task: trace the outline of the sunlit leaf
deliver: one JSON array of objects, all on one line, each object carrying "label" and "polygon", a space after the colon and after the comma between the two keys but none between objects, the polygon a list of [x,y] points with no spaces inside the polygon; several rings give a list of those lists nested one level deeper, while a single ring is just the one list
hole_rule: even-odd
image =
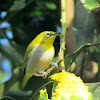
[{"label": "sunlit leaf", "polygon": [[83,6],[90,11],[91,11],[97,7],[98,7],[99,3],[99,0],[80,0]]},{"label": "sunlit leaf", "polygon": [[39,99],[37,100],[48,100],[48,95],[46,89],[45,90],[41,90]]}]

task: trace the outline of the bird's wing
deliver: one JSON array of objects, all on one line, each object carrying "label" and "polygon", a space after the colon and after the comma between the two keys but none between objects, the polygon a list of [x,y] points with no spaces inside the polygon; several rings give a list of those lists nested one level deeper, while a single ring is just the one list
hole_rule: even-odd
[{"label": "bird's wing", "polygon": [[26,50],[22,64],[22,69],[23,73],[26,66],[29,59],[28,54],[29,56],[29,54],[32,50],[34,47],[36,43],[34,40],[29,44],[29,45]]}]

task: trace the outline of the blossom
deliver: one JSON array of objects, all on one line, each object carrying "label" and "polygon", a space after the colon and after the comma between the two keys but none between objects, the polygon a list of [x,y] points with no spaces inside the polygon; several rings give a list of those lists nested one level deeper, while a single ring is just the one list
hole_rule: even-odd
[{"label": "blossom", "polygon": [[51,97],[57,99],[55,100],[60,100],[62,96],[65,98],[67,99],[65,100],[75,100],[70,98],[74,98],[72,97],[77,98],[79,98],[76,100],[91,100],[92,98],[92,93],[90,92],[88,92],[88,88],[84,83],[81,78],[76,76],[75,74],[68,72],[63,71],[59,73],[57,73],[55,74],[50,76],[50,77],[52,80],[56,80],[58,83],[58,84],[55,88],[55,90],[54,97]]}]

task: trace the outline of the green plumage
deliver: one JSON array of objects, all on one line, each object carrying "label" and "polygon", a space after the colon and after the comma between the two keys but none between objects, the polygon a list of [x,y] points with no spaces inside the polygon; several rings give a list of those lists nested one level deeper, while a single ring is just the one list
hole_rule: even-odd
[{"label": "green plumage", "polygon": [[22,87],[24,88],[29,78],[31,77],[38,72],[43,71],[48,67],[54,56],[54,49],[53,44],[55,39],[58,34],[54,34],[56,33],[52,31],[45,31],[41,33],[40,33],[29,45],[26,50],[24,58],[22,65],[22,70],[23,72],[25,68],[25,75],[22,83]]}]

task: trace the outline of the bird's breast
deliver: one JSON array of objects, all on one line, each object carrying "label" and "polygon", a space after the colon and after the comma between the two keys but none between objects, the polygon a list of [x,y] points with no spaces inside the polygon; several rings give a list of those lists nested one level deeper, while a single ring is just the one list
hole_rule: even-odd
[{"label": "bird's breast", "polygon": [[38,72],[43,71],[48,67],[54,56],[54,47],[53,46],[48,48],[49,49],[42,48],[44,47],[40,45],[36,45],[33,49],[28,56],[29,56],[29,60],[26,67],[27,71],[34,73],[34,74]]}]

